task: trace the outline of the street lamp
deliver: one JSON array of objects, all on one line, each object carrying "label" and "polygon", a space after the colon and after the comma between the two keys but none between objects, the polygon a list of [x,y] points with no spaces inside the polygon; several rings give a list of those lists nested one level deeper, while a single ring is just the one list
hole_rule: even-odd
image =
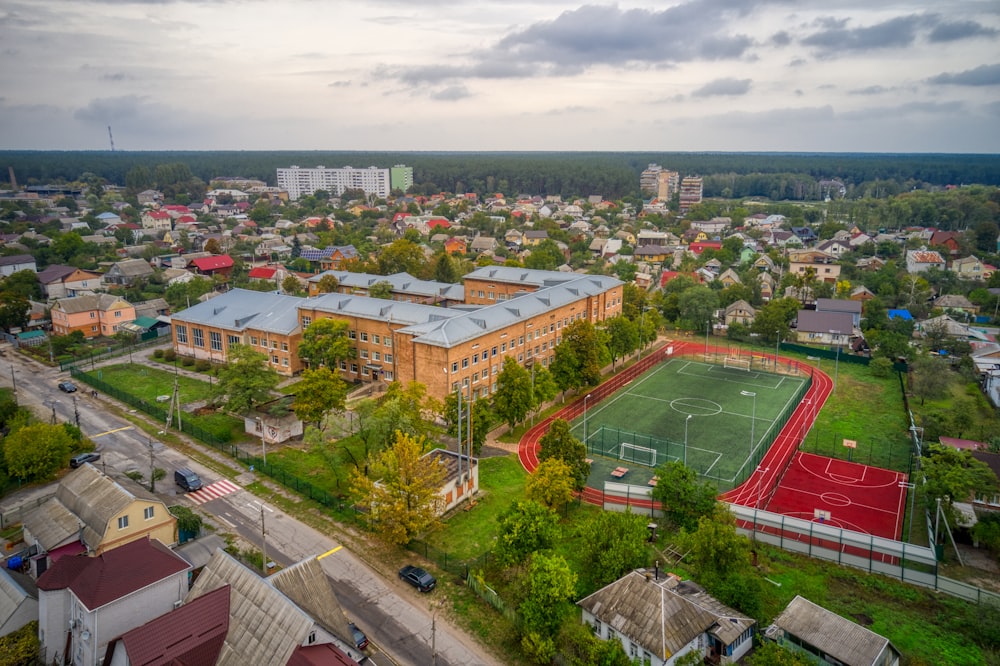
[{"label": "street lamp", "polygon": [[266,448],[264,427],[264,423],[261,417],[256,417],[256,420],[259,425],[261,436],[262,452],[263,464],[266,465]]},{"label": "street lamp", "polygon": [[694,414],[689,414],[685,419],[684,442],[682,463],[686,466],[686,462],[688,441],[688,424]]},{"label": "street lamp", "polygon": [[836,336],[837,351],[835,369],[835,377],[834,382],[833,391],[836,392],[838,378],[839,376],[839,358],[841,347],[841,343],[840,338],[841,332],[838,330],[830,330],[829,333]]},{"label": "street lamp", "polygon": [[11,375],[13,395],[14,401],[16,407],[18,405],[17,396],[17,389],[15,375],[14,365],[12,362],[10,368]]},{"label": "street lamp", "polygon": [[751,426],[750,449],[750,457],[752,459],[755,442],[755,419],[756,393],[744,390],[740,392],[742,396],[753,398],[752,409],[752,421]]},{"label": "street lamp", "polygon": [[584,442],[585,448],[588,444],[587,421],[587,402],[591,396],[591,394],[586,394],[584,401],[584,417],[583,426]]}]

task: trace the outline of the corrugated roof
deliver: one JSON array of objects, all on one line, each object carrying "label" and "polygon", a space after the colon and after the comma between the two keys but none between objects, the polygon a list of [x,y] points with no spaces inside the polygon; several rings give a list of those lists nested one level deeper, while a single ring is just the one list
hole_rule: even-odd
[{"label": "corrugated roof", "polygon": [[630,573],[576,603],[600,620],[659,658],[667,660],[704,632],[715,634],[725,644],[730,644],[747,630],[755,625],[755,621],[727,607],[705,593],[697,586],[689,582],[679,582],[676,578],[664,576],[655,581],[653,572],[638,570]]},{"label": "corrugated roof", "polygon": [[93,557],[65,557],[57,561],[38,580],[39,590],[55,590],[69,588],[87,609],[93,611],[113,601],[180,572],[188,570],[190,565],[157,540],[145,538],[133,541]]},{"label": "corrugated roof", "polygon": [[305,303],[305,299],[295,296],[237,289],[233,289],[205,302],[200,303],[171,316],[172,322],[216,326],[241,331],[251,328],[264,331],[285,334],[290,334],[299,327],[298,306]]},{"label": "corrugated roof", "polygon": [[225,586],[213,591],[122,635],[121,639],[131,664],[148,666],[153,665],[182,664],[186,666],[214,666],[229,628],[229,587]]},{"label": "corrugated roof", "polygon": [[65,298],[57,300],[53,307],[69,314],[99,310],[104,311],[132,307],[130,303],[122,298],[109,294],[86,294],[80,296]]},{"label": "corrugated roof", "polygon": [[797,637],[844,663],[854,666],[868,666],[878,663],[882,663],[880,658],[886,649],[893,649],[887,639],[800,596],[796,596],[774,621],[767,631],[768,635],[772,634],[773,627],[777,627],[789,634]]},{"label": "corrugated roof", "polygon": [[234,262],[230,256],[226,255],[216,255],[195,259],[187,262],[196,266],[199,270],[204,271],[215,270],[232,267]]},{"label": "corrugated roof", "polygon": [[334,276],[340,285],[346,287],[366,290],[378,282],[387,282],[391,285],[393,293],[408,294],[434,299],[439,298],[455,301],[464,301],[464,287],[460,285],[419,279],[405,272],[388,275],[382,275],[342,271],[327,271],[310,277],[308,282],[317,282],[325,276],[330,275]]},{"label": "corrugated roof", "polygon": [[810,310],[799,310],[797,317],[797,330],[805,332],[826,333],[832,332],[842,335],[852,335],[854,330],[853,315],[848,312],[822,312]]},{"label": "corrugated roof", "polygon": [[487,266],[478,268],[465,276],[466,279],[511,283],[529,285],[537,287],[551,286],[569,281],[581,277],[577,275],[568,275],[553,271],[504,266]]},{"label": "corrugated roof", "polygon": [[189,602],[228,584],[230,591],[230,613],[229,628],[217,662],[217,666],[247,666],[259,664],[286,664],[297,647],[305,643],[314,624],[311,618],[254,572],[238,562],[222,550],[218,550],[196,580],[185,601]]},{"label": "corrugated roof", "polygon": [[322,569],[318,560],[314,558],[310,558],[278,572],[269,577],[268,581],[313,618],[327,630],[342,640],[348,645],[354,645],[354,640],[346,616],[336,596],[331,580]]}]

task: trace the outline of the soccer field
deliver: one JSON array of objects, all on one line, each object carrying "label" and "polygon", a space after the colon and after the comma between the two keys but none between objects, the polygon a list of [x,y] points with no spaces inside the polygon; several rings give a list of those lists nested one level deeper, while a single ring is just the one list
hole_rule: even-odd
[{"label": "soccer field", "polygon": [[601,402],[589,405],[583,414],[572,422],[574,435],[586,443],[588,454],[652,468],[668,460],[681,460],[723,491],[739,484],[754,470],[807,389],[807,378],[716,365],[685,358],[676,358],[658,365]]}]

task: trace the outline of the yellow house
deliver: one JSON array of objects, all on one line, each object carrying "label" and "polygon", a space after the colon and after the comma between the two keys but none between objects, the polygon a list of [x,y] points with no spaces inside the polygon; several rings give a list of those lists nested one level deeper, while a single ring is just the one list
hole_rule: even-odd
[{"label": "yellow house", "polygon": [[129,482],[132,492],[90,464],[85,464],[66,475],[58,484],[54,495],[43,503],[29,510],[23,520],[25,542],[30,546],[35,545],[50,558],[83,553],[97,555],[135,540],[148,537],[169,545],[177,542],[177,520],[167,509],[166,504],[137,485]]}]

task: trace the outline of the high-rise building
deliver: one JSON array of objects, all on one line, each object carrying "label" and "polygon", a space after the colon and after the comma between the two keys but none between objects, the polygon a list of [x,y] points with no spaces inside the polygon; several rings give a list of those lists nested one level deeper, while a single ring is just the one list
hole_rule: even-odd
[{"label": "high-rise building", "polygon": [[701,202],[703,195],[703,178],[690,176],[682,179],[680,185],[680,211],[685,212],[693,206]]},{"label": "high-rise building", "polygon": [[406,193],[413,184],[413,168],[400,164],[390,168],[390,186],[392,190],[399,190]]},{"label": "high-rise building", "polygon": [[657,193],[659,176],[663,169],[659,164],[649,164],[647,168],[640,175],[640,189],[643,194],[650,195],[654,195]]},{"label": "high-rise building", "polygon": [[290,200],[296,200],[300,197],[314,194],[318,190],[324,190],[335,196],[341,196],[347,189],[361,189],[367,194],[384,198],[388,196],[391,188],[390,170],[373,166],[363,169],[347,166],[340,168],[328,168],[324,166],[318,166],[314,168],[301,168],[295,164],[288,168],[277,168],[277,185],[287,191]]},{"label": "high-rise building", "polygon": [[656,196],[660,201],[669,202],[677,191],[678,192],[680,184],[680,176],[678,172],[674,171],[663,170],[658,175]]}]

